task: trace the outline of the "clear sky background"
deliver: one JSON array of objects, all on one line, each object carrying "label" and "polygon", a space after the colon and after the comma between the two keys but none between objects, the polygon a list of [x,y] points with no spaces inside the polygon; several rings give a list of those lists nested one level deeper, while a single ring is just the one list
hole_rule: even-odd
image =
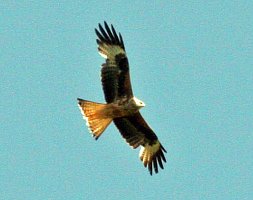
[{"label": "clear sky background", "polygon": [[[59,3],[52,1],[3,1],[0,6],[0,127],[0,200],[91,200],[120,199],[213,200],[253,200],[253,27],[253,1],[158,1],[146,3],[142,1],[129,2],[117,1],[63,1]],[[93,29],[105,20],[114,24],[116,30],[122,32],[130,64],[132,84],[135,95],[146,103],[146,107],[141,111],[145,118],[157,134],[163,145],[167,150],[165,169],[151,177],[138,158],[139,150],[132,150],[125,142],[112,123],[99,140],[95,141],[88,132],[76,102],[77,97],[104,103],[100,79],[100,64],[105,61],[97,54],[96,36]]]}]

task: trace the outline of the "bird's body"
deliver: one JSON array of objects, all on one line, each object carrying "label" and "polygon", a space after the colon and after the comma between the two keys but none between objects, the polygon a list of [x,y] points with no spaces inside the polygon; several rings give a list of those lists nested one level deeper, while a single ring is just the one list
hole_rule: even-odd
[{"label": "bird's body", "polygon": [[163,162],[167,162],[164,155],[166,151],[159,141],[157,137],[153,131],[144,120],[139,111],[145,104],[134,96],[132,91],[129,72],[129,66],[122,37],[118,36],[113,26],[111,26],[111,30],[105,21],[105,29],[99,24],[100,33],[96,28],[95,30],[98,37],[97,41],[98,45],[98,51],[106,60],[101,69],[101,80],[103,87],[105,99],[107,103],[103,104],[101,103],[97,103],[81,99],[78,99],[79,106],[88,127],[95,138],[98,139],[110,123],[113,121],[123,137],[129,145],[135,148],[142,146],[140,153],[140,158],[143,162],[145,167],[148,166],[151,176],[153,167],[155,172],[158,173],[158,164],[163,170]]}]

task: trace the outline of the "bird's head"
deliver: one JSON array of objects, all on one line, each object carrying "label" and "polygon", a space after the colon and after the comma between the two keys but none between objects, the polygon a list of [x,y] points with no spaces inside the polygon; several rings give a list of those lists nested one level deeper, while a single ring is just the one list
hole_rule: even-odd
[{"label": "bird's head", "polygon": [[136,106],[140,109],[145,106],[145,103],[135,97],[133,99],[135,103]]}]

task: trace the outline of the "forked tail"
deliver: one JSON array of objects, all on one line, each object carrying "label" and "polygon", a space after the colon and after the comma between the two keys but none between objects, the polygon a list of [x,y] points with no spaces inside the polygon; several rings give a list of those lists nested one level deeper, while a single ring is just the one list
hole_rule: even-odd
[{"label": "forked tail", "polygon": [[112,121],[112,118],[109,117],[105,114],[108,112],[106,112],[108,104],[97,103],[81,99],[78,98],[78,104],[84,119],[86,120],[86,124],[91,132],[95,138],[97,140],[107,127]]}]

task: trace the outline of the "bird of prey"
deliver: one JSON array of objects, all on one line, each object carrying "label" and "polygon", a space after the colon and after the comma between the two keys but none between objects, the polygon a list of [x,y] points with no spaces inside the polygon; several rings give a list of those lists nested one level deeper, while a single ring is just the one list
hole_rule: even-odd
[{"label": "bird of prey", "polygon": [[164,155],[167,152],[158,139],[156,135],[146,122],[140,113],[139,110],[145,106],[143,102],[135,97],[132,90],[130,79],[128,58],[127,57],[123,40],[121,34],[117,34],[113,26],[110,28],[106,22],[104,22],[104,28],[100,23],[95,31],[98,38],[96,41],[98,45],[98,51],[101,56],[105,58],[105,63],[102,64],[101,69],[101,80],[106,103],[98,103],[78,98],[78,104],[84,119],[86,120],[86,124],[95,139],[98,139],[111,122],[115,124],[122,136],[130,146],[135,149],[141,145],[141,148],[139,156],[145,167],[148,167],[151,176],[153,172],[158,173],[158,164],[163,170],[163,162],[167,162]]}]

